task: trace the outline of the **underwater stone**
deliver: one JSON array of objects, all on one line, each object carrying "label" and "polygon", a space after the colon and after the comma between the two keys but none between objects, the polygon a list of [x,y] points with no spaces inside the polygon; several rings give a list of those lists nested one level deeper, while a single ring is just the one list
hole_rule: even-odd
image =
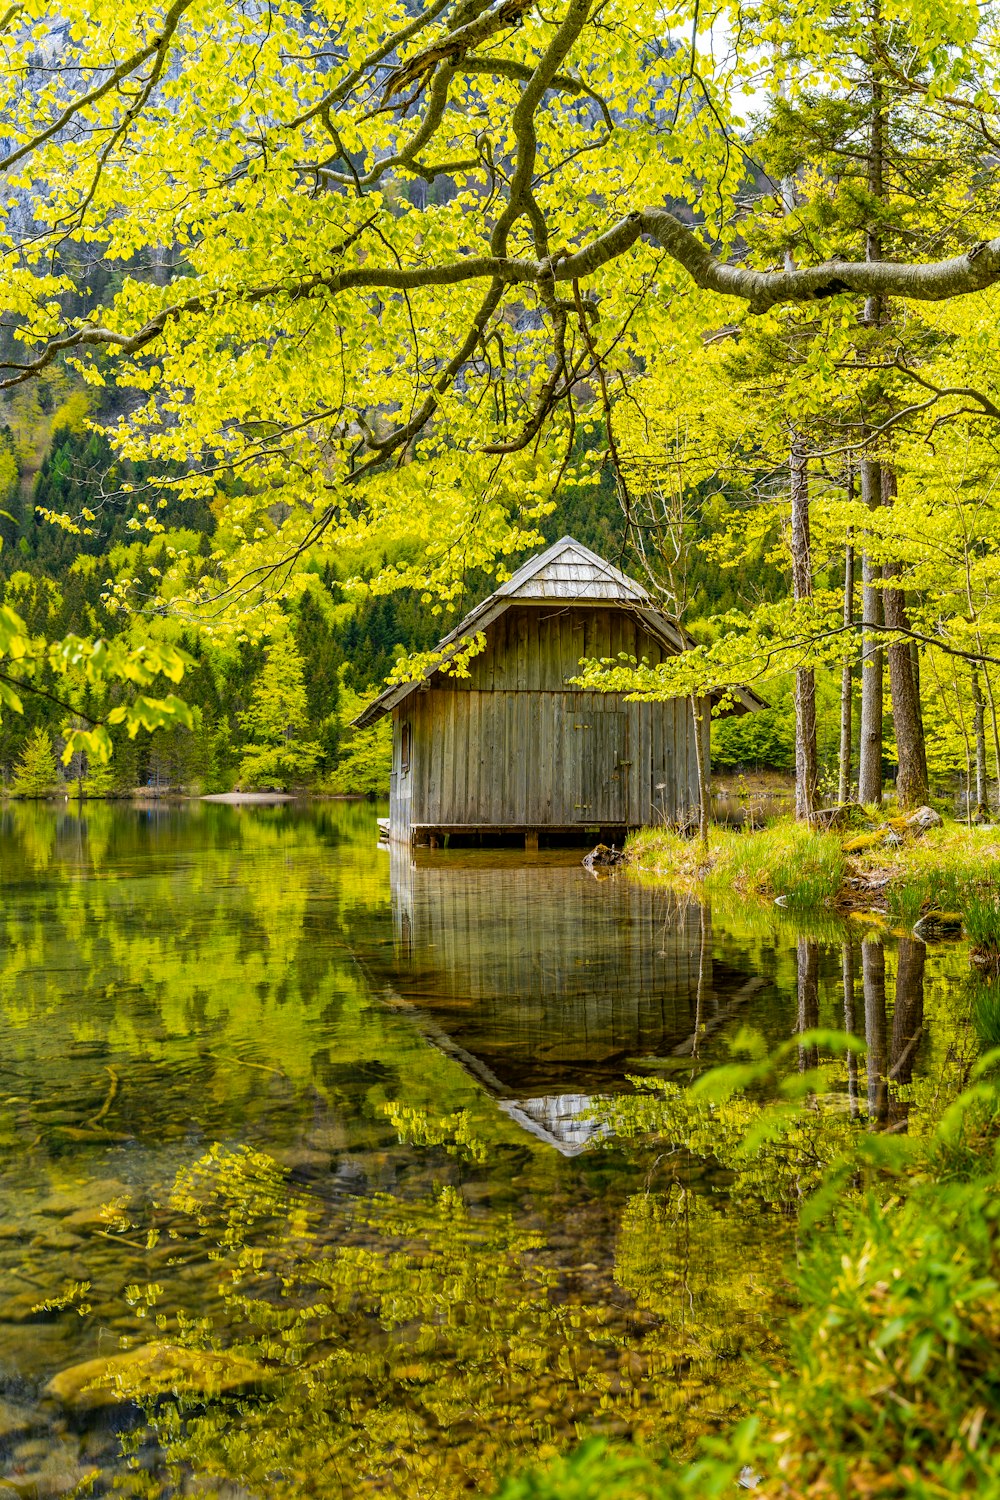
[{"label": "underwater stone", "polygon": [[184,1395],[202,1399],[211,1399],[227,1393],[265,1384],[271,1375],[264,1367],[237,1355],[210,1351],[198,1351],[161,1343],[152,1343],[113,1355],[88,1360],[59,1372],[48,1383],[44,1392],[72,1410],[85,1410],[145,1399]]}]

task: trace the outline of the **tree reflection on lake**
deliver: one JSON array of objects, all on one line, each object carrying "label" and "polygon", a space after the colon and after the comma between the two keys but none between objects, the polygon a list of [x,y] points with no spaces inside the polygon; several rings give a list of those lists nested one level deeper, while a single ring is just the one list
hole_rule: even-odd
[{"label": "tree reflection on lake", "polygon": [[[0,1374],[12,1416],[0,1441],[0,1476],[41,1466],[154,1495],[174,1483],[156,1449],[206,1483],[271,1496],[389,1492],[424,1497],[488,1487],[515,1456],[549,1451],[594,1428],[682,1449],[754,1400],[765,1360],[780,1360],[784,1250],[808,1176],[739,1153],[764,1094],[710,1113],[688,1103],[687,1083],[740,1042],[766,1052],[791,1043],[788,1067],[810,1089],[799,1130],[905,1129],[932,1096],[948,1096],[972,1047],[960,1000],[966,954],[826,918],[806,924],[775,907],[705,906],[621,876],[597,882],[570,856],[384,854],[374,848],[374,808],[352,805],[247,810],[12,807],[0,821],[0,1046],[3,1098],[0,1120]],[[840,1058],[821,1093],[812,1079],[825,1049],[792,1041],[802,1028],[849,1029],[868,1039],[868,1058]],[[123,1338],[135,1353],[117,1367],[118,1389],[75,1396],[72,1371],[83,1361],[117,1355]],[[115,1438],[124,1394],[134,1395],[149,1420],[131,1438],[142,1466],[131,1472]],[[59,1401],[37,1394],[60,1371]]]}]

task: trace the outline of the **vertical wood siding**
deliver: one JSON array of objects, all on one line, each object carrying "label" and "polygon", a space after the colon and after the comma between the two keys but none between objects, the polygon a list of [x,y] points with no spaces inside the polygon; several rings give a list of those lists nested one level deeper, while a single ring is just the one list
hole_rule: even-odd
[{"label": "vertical wood siding", "polygon": [[[404,838],[412,825],[474,827],[566,827],[576,824],[621,823],[636,826],[682,817],[698,803],[693,718],[688,700],[631,705],[620,695],[590,694],[567,686],[582,656],[616,657],[620,651],[656,663],[669,654],[625,608],[557,606],[548,603],[536,606],[513,606],[488,629],[486,650],[472,660],[467,679],[438,675],[394,710],[394,747],[390,815],[394,834]],[[402,724],[411,725],[410,771],[404,774],[401,762]],[[704,724],[707,763],[708,712]]]}]

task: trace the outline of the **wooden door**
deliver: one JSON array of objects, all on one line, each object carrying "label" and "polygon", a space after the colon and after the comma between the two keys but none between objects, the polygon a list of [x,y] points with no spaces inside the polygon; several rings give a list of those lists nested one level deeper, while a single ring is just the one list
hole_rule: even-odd
[{"label": "wooden door", "polygon": [[581,793],[576,819],[586,823],[626,823],[627,815],[630,757],[629,748],[629,714],[622,709],[598,707],[576,717],[580,723]]}]

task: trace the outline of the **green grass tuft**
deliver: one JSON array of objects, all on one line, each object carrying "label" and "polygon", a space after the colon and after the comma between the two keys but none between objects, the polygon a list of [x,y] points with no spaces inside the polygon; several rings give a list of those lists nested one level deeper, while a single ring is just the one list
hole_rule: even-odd
[{"label": "green grass tuft", "polygon": [[1000,954],[1000,891],[991,883],[984,887],[974,888],[966,892],[962,906],[966,931],[973,948],[987,953]]},{"label": "green grass tuft", "polygon": [[995,829],[978,829],[951,822],[918,838],[906,834],[903,844],[887,846],[881,828],[859,836],[854,829],[841,835],[816,831],[784,817],[756,830],[714,827],[707,846],[667,829],[645,829],[631,838],[627,846],[632,864],[678,888],[718,895],[728,892],[773,901],[797,910],[833,904],[850,893],[856,906],[856,892],[847,892],[846,875],[879,876],[872,904],[884,905],[893,924],[908,928],[933,910],[961,914],[973,949],[1000,957],[1000,843]]},{"label": "green grass tuft", "polygon": [[687,839],[669,829],[647,829],[632,837],[626,847],[633,865],[664,876],[680,886],[699,886],[707,891],[726,889],[765,899],[780,899],[787,907],[800,908],[832,902],[842,886],[846,864],[839,837],[831,833],[818,832],[789,820],[780,820],[756,831],[712,828],[707,852],[699,842]]},{"label": "green grass tuft", "polygon": [[1000,1048],[1000,980],[995,976],[991,978],[973,978],[969,981],[972,992],[971,1018],[983,1053]]}]

